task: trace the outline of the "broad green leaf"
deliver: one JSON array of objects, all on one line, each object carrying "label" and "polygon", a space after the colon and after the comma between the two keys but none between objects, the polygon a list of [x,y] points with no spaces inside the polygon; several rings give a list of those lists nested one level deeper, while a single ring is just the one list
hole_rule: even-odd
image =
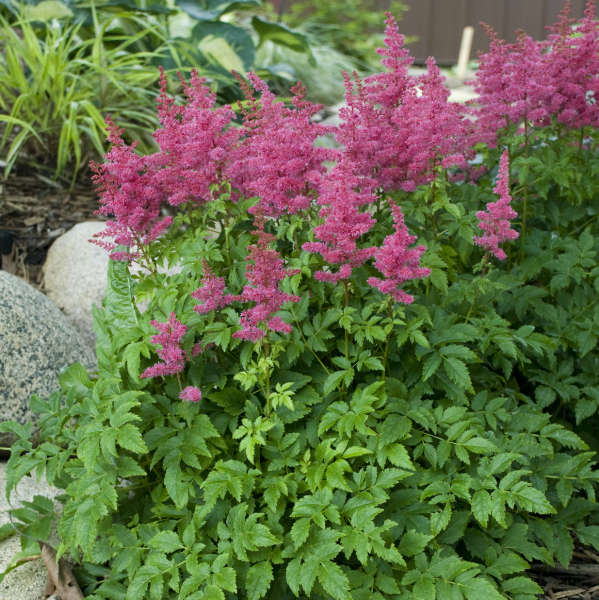
[{"label": "broad green leaf", "polygon": [[[206,21],[201,21],[194,26],[192,33],[192,38],[204,53],[208,52],[215,55],[219,63],[226,67],[239,71],[237,62],[242,67],[240,71],[244,72],[250,70],[254,62],[255,48],[251,36],[244,29],[228,23],[217,21],[212,22]],[[230,48],[234,55],[227,61],[220,52],[226,47]],[[226,44],[218,44],[218,40],[226,42]]]},{"label": "broad green leaf", "polygon": [[194,18],[200,21],[214,21],[226,13],[233,11],[260,6],[259,0],[187,0],[175,0],[175,5]]},{"label": "broad green leaf", "polygon": [[258,34],[260,39],[259,46],[268,40],[276,44],[288,47],[294,51],[307,54],[311,63],[315,65],[316,63],[306,36],[291,29],[281,24],[266,21],[256,16],[252,17],[252,26]]}]

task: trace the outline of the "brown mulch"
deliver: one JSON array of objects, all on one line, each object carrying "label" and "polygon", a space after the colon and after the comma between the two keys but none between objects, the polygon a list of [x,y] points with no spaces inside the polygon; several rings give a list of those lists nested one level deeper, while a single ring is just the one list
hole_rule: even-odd
[{"label": "brown mulch", "polygon": [[577,547],[573,555],[572,561],[568,568],[564,568],[557,565],[553,567],[548,567],[544,565],[534,565],[529,573],[545,591],[545,600],[599,600],[599,554],[589,548],[583,547]]},{"label": "brown mulch", "polygon": [[[91,185],[75,187],[72,191],[60,187],[50,180],[43,180],[36,176],[24,176],[20,175],[0,182],[0,232],[7,231],[12,233],[14,240],[10,254],[0,254],[0,267],[26,280],[40,290],[42,283],[42,269],[48,249],[54,240],[79,222],[105,219],[101,216],[94,214],[98,207],[97,197]],[[574,553],[573,561],[568,568],[534,565],[529,573],[545,591],[544,600],[599,600],[599,555],[588,548],[578,547]]]},{"label": "brown mulch", "polygon": [[86,187],[79,185],[71,191],[61,187],[53,181],[33,175],[29,176],[18,175],[0,182],[0,232],[9,232],[13,240],[11,253],[0,255],[0,268],[24,279],[39,289],[42,283],[42,269],[48,249],[54,240],[79,222],[105,220],[100,216],[94,214],[98,207],[97,197],[91,185]]}]

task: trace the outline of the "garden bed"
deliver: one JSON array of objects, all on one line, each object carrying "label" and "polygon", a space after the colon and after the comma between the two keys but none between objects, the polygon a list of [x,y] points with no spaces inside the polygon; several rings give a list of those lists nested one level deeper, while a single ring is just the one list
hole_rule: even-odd
[{"label": "garden bed", "polygon": [[40,288],[42,283],[42,269],[48,249],[55,239],[78,223],[93,220],[103,220],[103,217],[94,214],[98,206],[97,197],[91,186],[87,187],[79,186],[70,192],[64,189],[53,187],[33,176],[12,176],[0,185],[0,230],[10,233],[13,241],[11,252],[2,256],[1,264],[2,269],[23,278],[35,287]]}]

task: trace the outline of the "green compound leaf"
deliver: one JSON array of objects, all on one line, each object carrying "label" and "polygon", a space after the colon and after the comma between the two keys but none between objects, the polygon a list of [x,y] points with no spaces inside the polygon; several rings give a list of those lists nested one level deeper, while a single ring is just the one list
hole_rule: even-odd
[{"label": "green compound leaf", "polygon": [[349,600],[351,597],[349,593],[349,582],[341,567],[331,561],[326,561],[321,563],[318,569],[318,581],[326,592],[336,600]]},{"label": "green compound leaf", "polygon": [[249,567],[246,578],[246,588],[248,600],[258,600],[266,595],[273,580],[273,571],[271,563],[268,561],[264,561]]}]

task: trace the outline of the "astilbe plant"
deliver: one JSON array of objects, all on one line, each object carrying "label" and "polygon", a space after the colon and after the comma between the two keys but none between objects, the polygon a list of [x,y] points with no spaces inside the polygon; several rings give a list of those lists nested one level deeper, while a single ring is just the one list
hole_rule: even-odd
[{"label": "astilbe plant", "polygon": [[517,43],[507,44],[488,27],[491,40],[489,52],[480,55],[480,65],[473,84],[479,96],[477,102],[479,108],[474,111],[479,124],[479,139],[494,146],[497,140],[497,133],[509,127],[548,126],[554,121],[574,130],[587,126],[598,127],[599,107],[596,101],[599,82],[599,26],[595,14],[595,3],[589,0],[583,17],[577,24],[569,17],[571,4],[567,3],[545,41],[536,41],[521,31]]},{"label": "astilbe plant", "polygon": [[[590,2],[583,21],[571,23],[564,12],[546,43],[521,36],[514,47],[494,40],[479,73],[480,109],[453,108],[433,60],[420,78],[407,73],[411,60],[393,18],[388,15],[382,73],[364,80],[346,75],[347,102],[335,135],[341,147],[333,152],[317,147],[318,138],[328,130],[311,122],[317,108],[306,102],[300,85],[290,103],[279,102],[256,75],[247,76],[242,114],[220,106],[195,74],[183,87],[186,100],[181,106],[161,91],[156,153],[142,158],[111,128],[112,149],[95,171],[102,212],[112,218],[101,241],[112,254],[103,308],[94,310],[98,367],[92,375],[76,364],[60,375],[61,389],[46,399],[33,398],[32,409],[40,415],[36,440],[30,425],[1,424],[16,437],[7,471],[8,493],[26,473],[43,474],[62,491],[58,549],[79,564],[76,574],[88,599],[275,600],[532,599],[543,592],[527,571],[533,563],[569,565],[577,541],[599,549],[595,454],[599,404],[597,295],[599,238],[595,202],[599,185],[580,173],[598,171],[591,74],[573,88],[553,70],[532,68],[571,51],[594,53],[596,24]],[[53,502],[40,497],[13,515],[27,557],[50,535]],[[471,183],[474,151],[483,159],[476,184]],[[578,78],[585,68],[573,60],[571,77]],[[557,104],[545,90],[564,90]]]}]

